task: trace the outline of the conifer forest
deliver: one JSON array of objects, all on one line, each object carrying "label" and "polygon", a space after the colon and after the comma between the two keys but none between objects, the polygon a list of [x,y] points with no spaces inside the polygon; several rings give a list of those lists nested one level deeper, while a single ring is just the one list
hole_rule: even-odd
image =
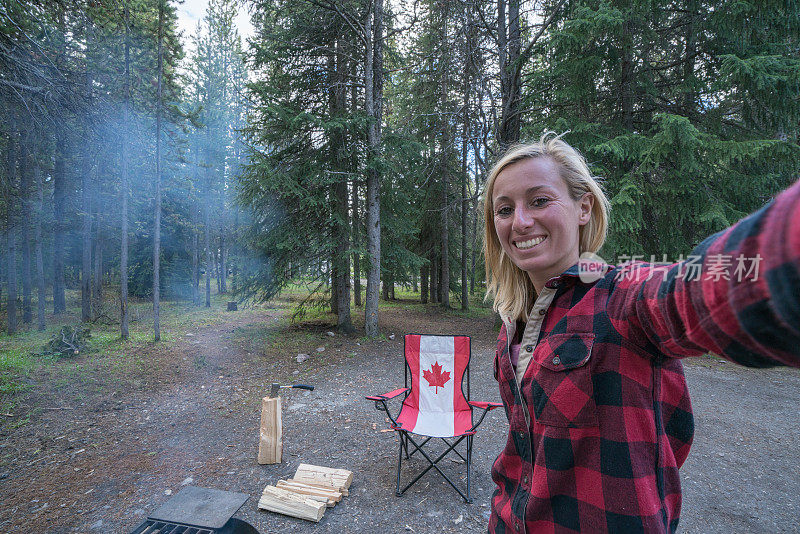
[{"label": "conifer forest", "polygon": [[[396,287],[413,288],[422,302],[463,309],[484,304],[481,202],[488,170],[506,147],[553,130],[581,150],[604,185],[612,206],[609,240],[600,254],[608,261],[635,255],[676,260],[704,237],[749,214],[797,178],[800,161],[800,4],[792,0],[210,0],[198,23],[189,33],[178,30],[178,3],[173,0],[1,0],[0,5],[0,319],[7,336],[57,323],[75,294],[82,322],[108,321],[127,338],[131,302],[152,302],[152,340],[161,339],[160,304],[170,300],[210,307],[212,293],[240,303],[268,300],[293,283],[309,287],[308,305],[327,306],[342,333],[378,336],[378,301],[394,299]],[[245,12],[253,31],[244,37],[234,20]]]}]

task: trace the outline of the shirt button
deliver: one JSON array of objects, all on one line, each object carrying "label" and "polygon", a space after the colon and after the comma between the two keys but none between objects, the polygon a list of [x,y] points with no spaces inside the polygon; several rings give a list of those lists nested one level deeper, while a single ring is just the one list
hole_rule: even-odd
[{"label": "shirt button", "polygon": [[523,479],[523,484],[527,485],[528,481],[528,477],[526,476],[524,476]]},{"label": "shirt button", "polygon": [[533,348],[533,346],[531,345],[526,345],[525,349],[527,353],[528,352],[532,352]]},{"label": "shirt button", "polygon": [[538,313],[542,316],[546,314],[546,309],[540,309]]},{"label": "shirt button", "polygon": [[557,356],[552,359],[552,363],[555,365],[559,365],[560,363],[560,357]]}]

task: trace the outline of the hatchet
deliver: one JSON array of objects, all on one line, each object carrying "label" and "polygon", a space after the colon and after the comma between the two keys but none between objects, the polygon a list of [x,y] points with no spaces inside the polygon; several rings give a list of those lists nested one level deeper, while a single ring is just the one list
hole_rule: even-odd
[{"label": "hatchet", "polygon": [[277,397],[280,389],[289,388],[304,389],[310,391],[314,391],[314,386],[310,385],[301,384],[287,385],[281,385],[278,383],[272,383],[269,398],[273,398]]}]

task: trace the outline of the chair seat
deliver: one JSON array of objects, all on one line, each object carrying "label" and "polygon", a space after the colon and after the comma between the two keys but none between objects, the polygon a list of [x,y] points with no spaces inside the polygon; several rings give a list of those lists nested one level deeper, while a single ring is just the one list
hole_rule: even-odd
[{"label": "chair seat", "polygon": [[397,418],[398,428],[415,434],[433,437],[450,437],[466,435],[472,427],[472,410],[441,412],[422,412],[404,404]]}]

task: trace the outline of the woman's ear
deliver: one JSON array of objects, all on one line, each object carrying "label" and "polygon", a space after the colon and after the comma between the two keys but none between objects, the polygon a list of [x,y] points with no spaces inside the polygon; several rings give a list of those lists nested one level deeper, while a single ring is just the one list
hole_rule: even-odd
[{"label": "woman's ear", "polygon": [[579,207],[580,211],[579,216],[579,225],[583,226],[588,223],[591,219],[591,214],[595,199],[593,194],[590,192],[586,192],[579,201]]}]

